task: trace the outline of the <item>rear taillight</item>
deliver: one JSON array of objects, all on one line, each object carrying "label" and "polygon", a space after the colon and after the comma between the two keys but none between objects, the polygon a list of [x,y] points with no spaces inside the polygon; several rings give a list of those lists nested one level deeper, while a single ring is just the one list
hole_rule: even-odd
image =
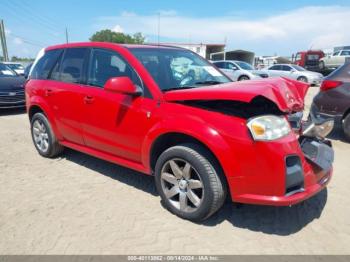
[{"label": "rear taillight", "polygon": [[321,85],[320,90],[323,91],[324,91],[335,88],[341,85],[344,82],[332,80],[324,80]]}]

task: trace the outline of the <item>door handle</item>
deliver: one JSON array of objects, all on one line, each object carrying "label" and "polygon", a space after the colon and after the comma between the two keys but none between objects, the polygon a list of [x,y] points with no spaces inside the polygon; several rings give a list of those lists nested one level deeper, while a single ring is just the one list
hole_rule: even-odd
[{"label": "door handle", "polygon": [[94,97],[87,95],[89,96],[85,96],[84,99],[84,103],[87,104],[92,104],[94,100]]},{"label": "door handle", "polygon": [[50,89],[46,89],[45,92],[45,96],[51,96],[53,93],[54,92]]}]

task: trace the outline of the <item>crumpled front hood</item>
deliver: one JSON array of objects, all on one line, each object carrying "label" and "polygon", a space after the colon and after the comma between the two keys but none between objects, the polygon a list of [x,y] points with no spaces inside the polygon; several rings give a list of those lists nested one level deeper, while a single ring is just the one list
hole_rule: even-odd
[{"label": "crumpled front hood", "polygon": [[304,98],[308,89],[309,85],[301,82],[285,78],[268,78],[268,79],[244,81],[240,82],[232,82],[218,85],[201,87],[196,88],[170,91],[165,93],[164,96],[165,101],[173,102],[178,101],[203,100],[228,100],[239,101],[248,103],[258,96],[262,96],[270,100],[276,104],[281,111],[286,113],[298,111],[302,111],[304,107]]}]

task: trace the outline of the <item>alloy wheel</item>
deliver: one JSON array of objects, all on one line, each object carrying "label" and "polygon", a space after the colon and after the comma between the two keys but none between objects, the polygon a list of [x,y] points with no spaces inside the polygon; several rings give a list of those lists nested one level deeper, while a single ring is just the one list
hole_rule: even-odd
[{"label": "alloy wheel", "polygon": [[190,163],[182,159],[172,159],[166,162],[163,166],[161,172],[161,184],[162,190],[164,194],[167,199],[174,207],[183,212],[193,212],[197,210],[201,205],[203,201],[204,195],[204,187],[200,176]]},{"label": "alloy wheel", "polygon": [[41,152],[45,153],[48,151],[49,147],[49,137],[48,132],[44,124],[41,120],[37,119],[36,119],[33,124],[33,130],[32,130],[34,141],[37,147]]}]

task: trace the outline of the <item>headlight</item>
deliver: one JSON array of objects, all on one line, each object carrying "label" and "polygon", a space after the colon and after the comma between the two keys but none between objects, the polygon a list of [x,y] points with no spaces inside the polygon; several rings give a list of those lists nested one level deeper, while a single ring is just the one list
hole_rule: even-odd
[{"label": "headlight", "polygon": [[254,139],[255,140],[259,140],[268,141],[277,139],[282,137],[290,133],[291,129],[289,124],[285,117],[281,117],[272,115],[266,115],[253,118],[248,121],[247,125]]}]

